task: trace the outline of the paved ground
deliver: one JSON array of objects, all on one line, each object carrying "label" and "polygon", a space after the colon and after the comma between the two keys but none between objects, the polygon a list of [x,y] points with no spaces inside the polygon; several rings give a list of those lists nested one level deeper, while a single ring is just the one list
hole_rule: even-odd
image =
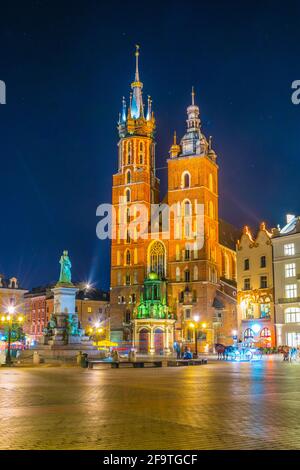
[{"label": "paved ground", "polygon": [[68,367],[0,369],[0,449],[240,449],[300,449],[300,365],[269,361],[254,364],[214,363],[204,366],[185,368],[98,370],[87,370]]}]

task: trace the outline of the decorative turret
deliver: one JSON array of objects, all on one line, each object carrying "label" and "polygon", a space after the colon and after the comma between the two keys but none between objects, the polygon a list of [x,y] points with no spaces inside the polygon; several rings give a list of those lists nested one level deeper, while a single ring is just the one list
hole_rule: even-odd
[{"label": "decorative turret", "polygon": [[123,96],[122,109],[118,124],[119,137],[123,138],[129,135],[146,136],[152,137],[155,130],[155,121],[154,114],[152,111],[152,101],[149,95],[148,100],[148,108],[145,118],[144,113],[143,95],[142,94],[143,84],[140,80],[139,71],[139,47],[137,44],[135,53],[136,61],[135,78],[131,85],[132,91],[130,94],[129,106],[126,114],[126,102]]},{"label": "decorative turret", "polygon": [[204,155],[208,156],[211,160],[216,161],[216,155],[211,146],[211,136],[209,142],[207,140],[201,130],[201,124],[199,107],[195,103],[195,95],[194,88],[193,86],[191,94],[192,98],[192,103],[188,106],[187,111],[187,115],[188,117],[186,121],[187,125],[186,133],[181,140],[180,145],[177,145],[175,140],[170,150],[170,154],[171,158],[177,157],[198,155]]},{"label": "decorative turret", "polygon": [[177,140],[176,131],[174,131],[173,143],[169,151],[170,157],[173,158],[178,156],[181,150],[181,149],[180,145],[177,144]]}]

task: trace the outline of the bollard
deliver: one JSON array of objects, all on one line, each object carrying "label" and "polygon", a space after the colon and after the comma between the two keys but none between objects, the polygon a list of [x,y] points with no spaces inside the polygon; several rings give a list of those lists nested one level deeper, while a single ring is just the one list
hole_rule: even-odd
[{"label": "bollard", "polygon": [[83,353],[82,355],[81,353],[80,366],[83,368],[87,368],[88,366],[88,355],[87,353]]},{"label": "bollard", "polygon": [[77,365],[79,365],[80,367],[81,363],[82,353],[83,352],[79,351],[76,357]]},{"label": "bollard", "polygon": [[33,364],[40,364],[40,356],[38,352],[36,351],[34,351],[33,356]]}]

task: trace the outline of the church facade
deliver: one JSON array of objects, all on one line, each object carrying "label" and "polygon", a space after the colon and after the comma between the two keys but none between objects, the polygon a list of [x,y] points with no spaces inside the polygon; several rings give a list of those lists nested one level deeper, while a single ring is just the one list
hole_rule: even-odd
[{"label": "church facade", "polygon": [[175,134],[167,160],[168,184],[166,196],[160,201],[160,183],[155,170],[155,120],[150,96],[145,113],[142,92],[143,86],[139,74],[139,51],[137,46],[136,55],[136,69],[128,107],[124,98],[118,124],[119,139],[118,146],[118,171],[113,175],[112,202],[115,214],[112,231],[111,256],[111,282],[110,315],[111,340],[126,348],[134,346],[138,351],[152,353],[171,352],[175,342],[180,343],[193,349],[197,334],[199,350],[211,351],[216,342],[231,344],[233,332],[237,326],[236,303],[236,265],[235,244],[239,234],[233,226],[219,219],[218,210],[219,189],[217,156],[212,147],[211,138],[207,139],[202,131],[199,108],[195,102],[194,90],[190,105],[187,109],[187,131],[178,144]]}]

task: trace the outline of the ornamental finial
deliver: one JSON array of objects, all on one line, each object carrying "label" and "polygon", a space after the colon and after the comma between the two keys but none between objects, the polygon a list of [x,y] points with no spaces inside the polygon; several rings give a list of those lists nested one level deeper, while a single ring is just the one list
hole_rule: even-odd
[{"label": "ornamental finial", "polygon": [[176,131],[174,131],[173,144],[176,145],[177,145],[177,136]]},{"label": "ornamental finial", "polygon": [[194,86],[192,86],[192,93],[191,91],[192,99],[192,104],[194,107],[195,102],[194,104],[195,93],[194,90]]},{"label": "ornamental finial", "polygon": [[135,81],[138,82],[139,82],[139,52],[140,46],[138,45],[134,46],[136,47],[135,55],[136,59],[136,64]]}]

